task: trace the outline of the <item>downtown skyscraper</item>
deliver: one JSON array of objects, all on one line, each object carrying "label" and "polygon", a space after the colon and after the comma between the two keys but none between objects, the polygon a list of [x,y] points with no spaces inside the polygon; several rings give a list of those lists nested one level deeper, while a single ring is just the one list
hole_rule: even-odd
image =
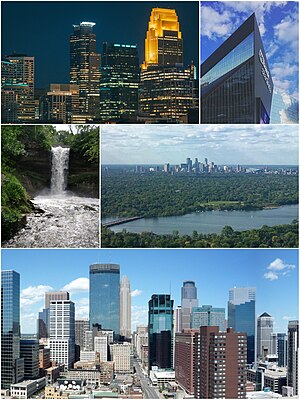
[{"label": "downtown skyscraper", "polygon": [[120,266],[117,264],[92,264],[90,267],[90,287],[89,291],[90,307],[89,313],[90,327],[91,331],[94,324],[99,324],[104,329],[113,330],[115,337],[118,337],[120,332]]},{"label": "downtown skyscraper", "polygon": [[79,113],[85,116],[87,121],[92,119],[99,114],[99,93],[100,71],[100,54],[97,53],[96,48],[96,36],[93,30],[95,23],[91,22],[82,22],[78,25],[73,25],[74,32],[70,37],[70,84],[79,85]]},{"label": "downtown skyscraper", "polygon": [[139,102],[139,118],[145,122],[188,122],[189,112],[193,109],[197,109],[197,88],[196,71],[193,65],[185,69],[183,63],[183,39],[176,10],[164,8],[153,8],[151,14],[145,41],[145,59],[141,67],[141,76]]},{"label": "downtown skyscraper", "polygon": [[264,313],[260,315],[257,319],[257,359],[264,361],[266,356],[269,354],[275,354],[271,350],[272,347],[271,338],[273,331],[274,320],[268,313],[264,312]]},{"label": "downtown skyscraper", "polygon": [[237,332],[243,332],[247,334],[247,364],[253,364],[256,360],[256,288],[250,287],[252,288],[236,288],[236,287],[229,290],[228,313],[228,327],[233,329]]},{"label": "downtown skyscraper", "polygon": [[193,308],[198,307],[197,290],[196,286],[194,281],[184,281],[181,290],[181,329],[190,329],[191,327],[191,317]]},{"label": "downtown skyscraper", "polygon": [[122,277],[120,284],[120,335],[125,337],[126,338],[132,337],[131,336],[131,299],[130,282],[127,276],[126,275]]}]

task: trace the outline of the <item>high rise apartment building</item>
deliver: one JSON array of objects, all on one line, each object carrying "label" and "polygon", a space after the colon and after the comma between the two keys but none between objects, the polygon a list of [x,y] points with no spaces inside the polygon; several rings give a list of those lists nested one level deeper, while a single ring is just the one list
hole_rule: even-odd
[{"label": "high rise apartment building", "polygon": [[256,288],[236,288],[236,287],[229,290],[228,313],[228,327],[233,329],[238,332],[243,332],[247,334],[247,363],[251,364],[256,361]]},{"label": "high rise apartment building", "polygon": [[100,324],[103,329],[113,330],[115,334],[118,338],[120,330],[120,266],[116,264],[94,264],[90,266],[90,288],[89,293],[90,303],[90,328],[91,330],[94,324]]},{"label": "high rise apartment building", "polygon": [[99,92],[100,70],[100,54],[97,53],[96,46],[96,36],[93,30],[95,23],[91,22],[82,22],[78,25],[73,25],[73,33],[70,37],[70,84],[79,85],[79,113],[86,116],[87,121],[92,119],[99,114]]},{"label": "high rise apartment building", "polygon": [[246,397],[246,375],[247,353],[247,342],[245,333],[234,332],[233,328],[228,328],[226,332],[220,332],[218,327],[214,326],[203,326],[195,336],[195,390],[194,397],[203,399],[208,398],[226,398],[233,399]]}]

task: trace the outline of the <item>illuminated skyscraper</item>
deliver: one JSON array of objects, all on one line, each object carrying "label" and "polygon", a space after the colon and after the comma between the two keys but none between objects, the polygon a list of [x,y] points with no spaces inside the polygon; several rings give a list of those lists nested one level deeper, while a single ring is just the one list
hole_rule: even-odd
[{"label": "illuminated skyscraper", "polygon": [[186,69],[183,64],[183,40],[178,19],[175,9],[153,8],[151,14],[145,41],[145,58],[144,62],[141,66],[141,80],[139,96],[139,118],[145,122],[199,122],[188,120],[189,111],[198,107],[196,95],[197,91],[196,69],[193,64]]},{"label": "illuminated skyscraper", "polygon": [[102,121],[114,121],[118,122],[121,120],[125,122],[132,118],[136,120],[138,109],[138,93],[140,74],[140,69],[137,49],[136,45],[129,44],[103,43],[103,48],[101,60],[100,95],[100,117]]},{"label": "illuminated skyscraper", "polygon": [[80,113],[86,115],[87,120],[93,119],[99,112],[99,91],[100,69],[100,55],[96,51],[96,36],[93,30],[95,23],[89,22],[82,22],[78,25],[73,25],[74,31],[70,38],[70,84],[74,84],[79,86],[79,109]]},{"label": "illuminated skyscraper", "polygon": [[125,337],[127,338],[131,337],[131,301],[130,282],[127,276],[123,276],[121,280],[120,287],[120,335]]}]

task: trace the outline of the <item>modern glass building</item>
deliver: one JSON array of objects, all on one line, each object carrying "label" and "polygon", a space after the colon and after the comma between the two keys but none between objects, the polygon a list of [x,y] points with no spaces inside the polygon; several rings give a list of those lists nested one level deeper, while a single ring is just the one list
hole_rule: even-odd
[{"label": "modern glass building", "polygon": [[299,123],[299,102],[294,98],[274,87],[273,92],[271,111],[270,119],[270,123],[275,124],[295,124]]},{"label": "modern glass building", "polygon": [[272,336],[273,331],[274,319],[268,313],[264,312],[264,313],[260,315],[257,319],[257,356],[258,360],[262,360],[264,361],[267,355],[273,354],[271,348],[272,350],[271,334]]},{"label": "modern glass building", "polygon": [[287,359],[287,385],[293,387],[293,395],[297,397],[298,393],[299,375],[298,376],[299,358],[299,320],[293,320],[288,323],[288,344],[287,350],[288,348]]},{"label": "modern glass building", "polygon": [[173,331],[174,327],[173,322],[173,304],[174,302],[168,294],[153,294],[148,304],[149,307],[148,312],[148,370],[150,371],[153,366],[163,369],[173,368]]},{"label": "modern glass building", "polygon": [[196,286],[194,281],[184,281],[181,290],[181,329],[190,329],[191,327],[191,317],[192,311],[194,307],[198,307],[197,290]]},{"label": "modern glass building", "polygon": [[233,288],[229,290],[228,313],[228,327],[233,329],[237,332],[242,332],[247,334],[247,364],[251,364],[256,361],[256,288]]},{"label": "modern glass building", "polygon": [[93,30],[95,23],[91,22],[82,22],[78,25],[73,25],[74,32],[70,37],[70,84],[74,84],[79,86],[79,112],[87,117],[87,120],[95,118],[99,112],[99,92],[100,70],[100,55],[96,51],[96,36]]},{"label": "modern glass building", "polygon": [[207,124],[224,123],[270,123],[271,104],[273,89],[273,84],[271,75],[255,15],[254,12],[221,46],[202,63],[201,68],[201,123]]},{"label": "modern glass building", "polygon": [[224,332],[226,328],[225,323],[225,308],[216,308],[209,305],[204,305],[200,307],[195,307],[192,309],[191,322],[191,329],[198,329],[202,326],[218,326],[220,331]]},{"label": "modern glass building", "polygon": [[278,362],[278,366],[281,367],[286,367],[287,363],[287,334],[285,333],[277,333],[277,348]]},{"label": "modern glass building", "polygon": [[5,270],[1,272],[1,387],[4,389],[10,388],[10,385],[18,382],[24,378],[24,360],[20,359],[20,275],[16,271],[10,270]]},{"label": "modern glass building", "polygon": [[130,44],[103,43],[103,47],[101,59],[100,94],[100,117],[101,121],[105,122],[109,121],[114,122],[125,122],[136,121],[138,109],[138,94],[140,74],[140,70],[137,46]]},{"label": "modern glass building", "polygon": [[103,329],[113,330],[115,335],[119,337],[120,319],[120,266],[116,264],[94,264],[90,266],[90,288],[89,292],[90,304],[90,311],[89,318],[91,331],[94,324],[100,324]]}]

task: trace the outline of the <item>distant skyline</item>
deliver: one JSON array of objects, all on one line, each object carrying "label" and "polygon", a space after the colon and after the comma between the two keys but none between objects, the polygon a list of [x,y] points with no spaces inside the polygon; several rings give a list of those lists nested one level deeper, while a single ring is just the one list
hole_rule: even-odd
[{"label": "distant skyline", "polygon": [[266,311],[275,318],[275,332],[286,332],[288,320],[298,318],[298,250],[286,249],[253,249],[249,250],[233,249],[207,249],[174,250],[166,249],[136,250],[105,250],[92,249],[71,250],[11,249],[2,251],[2,269],[15,269],[21,276],[21,317],[22,333],[34,333],[36,329],[36,321],[38,313],[44,306],[44,292],[54,290],[67,290],[76,305],[76,318],[88,318],[89,265],[95,263],[120,263],[121,276],[127,275],[130,281],[132,293],[132,328],[135,329],[137,324],[147,324],[148,301],[154,293],[171,293],[176,308],[180,303],[180,289],[184,280],[195,280],[198,291],[199,305],[210,304],[216,307],[224,307],[227,313],[228,290],[233,287],[249,287],[253,286],[257,288],[257,316]]},{"label": "distant skyline", "polygon": [[141,64],[144,60],[144,42],[152,7],[159,7],[174,8],[177,13],[183,37],[184,49],[184,62],[187,66],[193,61],[197,67],[199,63],[199,7],[197,1],[167,1],[161,2],[139,1],[26,1],[4,1],[2,5],[2,57],[14,52],[25,53],[29,56],[35,56],[35,84],[36,88],[42,88],[51,83],[69,83],[69,61],[70,57],[69,40],[73,30],[73,25],[86,21],[97,23],[92,30],[96,35],[98,53],[102,53],[102,42],[108,42],[130,44],[137,44]]},{"label": "distant skyline", "polygon": [[299,3],[294,1],[201,1],[201,33],[200,37],[201,55],[201,63],[207,59],[252,13],[255,13],[263,43],[266,53],[274,85],[279,89],[289,94],[297,99],[299,98],[299,83],[298,79],[299,59],[299,45],[298,41],[299,17]]},{"label": "distant skyline", "polygon": [[176,164],[187,157],[193,158],[197,157],[200,161],[206,157],[220,165],[238,164],[243,165],[298,165],[298,125],[177,125],[102,125],[101,130],[101,150],[102,164],[163,164],[167,162]]}]

